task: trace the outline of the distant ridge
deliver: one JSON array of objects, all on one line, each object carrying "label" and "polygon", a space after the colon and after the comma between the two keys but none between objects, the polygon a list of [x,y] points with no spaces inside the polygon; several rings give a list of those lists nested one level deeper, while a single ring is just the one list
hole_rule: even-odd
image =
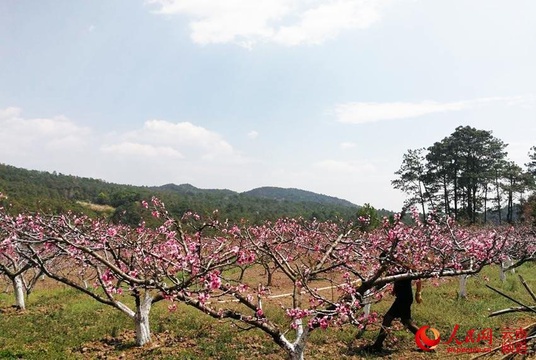
[{"label": "distant ridge", "polygon": [[[202,189],[190,184],[175,184],[171,183],[159,186],[138,186],[117,184],[95,179],[44,171],[29,170],[0,163],[0,192],[8,196],[8,200],[0,200],[0,206],[9,205],[10,212],[33,211],[42,211],[54,213],[69,211],[81,212],[91,215],[97,215],[105,211],[112,220],[137,225],[141,219],[140,204],[143,199],[148,200],[154,195],[165,201],[168,211],[179,216],[188,210],[202,214],[212,214],[217,208],[219,216],[230,221],[241,221],[245,219],[254,223],[258,223],[283,217],[293,217],[314,218],[322,221],[332,219],[352,219],[361,207],[346,200],[305,190],[265,186],[239,193],[228,189]],[[389,211],[381,209],[377,211],[382,215],[389,215]]]},{"label": "distant ridge", "polygon": [[207,193],[231,196],[232,195],[239,195],[261,199],[295,203],[309,202],[319,204],[340,206],[358,208],[359,206],[346,200],[309,191],[293,188],[269,187],[270,186],[256,188],[245,192],[240,193],[225,189],[201,189],[189,184],[183,184],[177,185],[172,183],[156,187],[151,187],[150,189],[161,191],[167,191],[182,194],[207,194]]},{"label": "distant ridge", "polygon": [[358,207],[357,205],[345,200],[334,197],[303,190],[294,188],[266,187],[259,187],[241,194],[261,198],[295,202],[313,202],[317,203],[351,207]]},{"label": "distant ridge", "polygon": [[106,193],[128,190],[144,192],[151,191],[193,195],[200,195],[207,194],[224,197],[233,196],[238,196],[292,203],[312,203],[355,208],[359,206],[346,200],[295,188],[286,188],[266,186],[257,188],[241,193],[226,189],[202,189],[187,183],[178,185],[173,183],[157,186],[136,186],[123,184],[111,183],[98,179],[81,177],[74,175],[67,175],[44,171],[30,170],[0,163],[0,190],[11,194],[15,189],[15,193],[23,192],[27,195],[38,197],[50,197],[65,198],[71,200],[90,200],[101,192]]}]

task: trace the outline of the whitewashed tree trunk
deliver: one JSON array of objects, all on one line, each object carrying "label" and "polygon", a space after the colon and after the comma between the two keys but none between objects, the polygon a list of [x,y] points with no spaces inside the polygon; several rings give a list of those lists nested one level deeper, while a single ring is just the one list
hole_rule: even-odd
[{"label": "whitewashed tree trunk", "polygon": [[141,346],[145,345],[151,341],[151,335],[149,321],[149,314],[151,309],[152,303],[152,298],[149,293],[145,293],[139,300],[139,304],[137,304],[136,313],[134,318],[136,329],[136,345]]},{"label": "whitewashed tree trunk", "polygon": [[[367,319],[370,315],[372,301],[371,297],[372,291],[371,289],[365,291],[363,295],[363,301],[365,304],[363,308],[364,319]],[[365,334],[367,326],[367,322],[365,321],[363,325],[360,329],[356,334],[356,339],[360,339]]]},{"label": "whitewashed tree trunk", "polygon": [[459,278],[459,288],[458,297],[461,298],[467,298],[467,280],[469,276],[470,275],[461,275]]},{"label": "whitewashed tree trunk", "polygon": [[[501,263],[499,271],[500,271],[500,274],[499,275],[502,282],[506,281],[506,274],[507,276],[505,269],[514,264],[513,260],[509,257]],[[515,273],[515,269],[511,269],[511,273]]]},{"label": "whitewashed tree trunk", "polygon": [[506,271],[505,273],[504,268],[502,264],[501,265],[499,271],[499,277],[501,282],[505,282],[506,280]]},{"label": "whitewashed tree trunk", "polygon": [[[366,317],[368,318],[370,314],[371,306],[371,302],[368,300],[364,300],[366,301],[366,305],[364,306],[364,310],[363,310]],[[366,290],[364,294],[364,299],[367,299],[370,295],[371,294],[371,290]]]},{"label": "whitewashed tree trunk", "polygon": [[292,350],[293,351],[289,351],[289,360],[304,360],[304,354],[303,356],[304,350],[304,346],[302,347],[294,346]]},{"label": "whitewashed tree trunk", "polygon": [[20,274],[19,276],[15,276],[12,280],[14,290],[15,300],[15,306],[22,310],[26,309],[25,308],[25,297],[24,295],[25,293],[23,280]]},{"label": "whitewashed tree trunk", "polygon": [[306,326],[304,327],[300,318],[297,322],[298,324],[296,336],[296,339],[293,343],[289,342],[283,334],[280,339],[283,344],[283,347],[287,352],[289,360],[304,360],[304,352],[309,333],[309,328]]}]

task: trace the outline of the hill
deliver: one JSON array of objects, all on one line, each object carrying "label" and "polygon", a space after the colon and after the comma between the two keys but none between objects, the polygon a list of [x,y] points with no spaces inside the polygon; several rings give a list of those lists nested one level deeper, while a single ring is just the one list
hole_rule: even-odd
[{"label": "hill", "polygon": [[189,194],[193,195],[208,194],[218,195],[223,197],[236,195],[238,194],[251,197],[268,200],[275,200],[279,202],[283,202],[287,201],[296,203],[309,202],[327,205],[331,205],[349,207],[358,207],[357,205],[345,200],[308,191],[292,188],[268,187],[262,187],[253,189],[245,192],[239,193],[225,189],[201,189],[189,184],[183,184],[179,185],[173,184],[167,184],[157,187],[150,187],[150,189],[157,191],[165,191],[174,192],[180,194]]},{"label": "hill", "polygon": [[[116,184],[96,179],[18,168],[10,165],[0,164],[0,192],[9,196],[10,210],[14,212],[37,210],[56,213],[69,210],[87,213],[93,215],[104,213],[113,220],[136,224],[140,219],[139,201],[156,195],[165,202],[169,211],[177,215],[189,210],[202,214],[207,214],[218,208],[221,217],[234,221],[245,219],[254,222],[274,219],[285,216],[294,217],[316,218],[320,220],[339,218],[352,219],[360,207],[348,201],[325,195],[298,189],[288,189],[273,187],[263,187],[240,193],[225,189],[201,189],[189,184],[169,184],[151,187]],[[381,214],[390,214],[383,210]]]},{"label": "hill", "polygon": [[313,202],[321,204],[352,207],[356,207],[356,205],[348,201],[337,198],[308,191],[292,188],[289,189],[276,187],[261,187],[242,193],[246,195],[266,199],[271,199],[280,201],[303,202]]}]

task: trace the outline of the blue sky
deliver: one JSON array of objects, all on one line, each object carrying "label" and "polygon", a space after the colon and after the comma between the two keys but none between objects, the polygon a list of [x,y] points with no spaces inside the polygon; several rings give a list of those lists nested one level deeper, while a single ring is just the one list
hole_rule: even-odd
[{"label": "blue sky", "polygon": [[342,198],[358,204],[370,203],[376,207],[399,211],[405,196],[390,184],[406,150],[427,147],[451,134],[459,124],[489,131],[508,144],[509,158],[521,165],[527,162],[529,148],[536,145],[536,1],[440,0],[136,0],[48,1],[0,0],[0,162],[24,168],[52,171],[135,185],[190,184],[202,188],[225,188],[239,192],[262,186],[293,187]]}]

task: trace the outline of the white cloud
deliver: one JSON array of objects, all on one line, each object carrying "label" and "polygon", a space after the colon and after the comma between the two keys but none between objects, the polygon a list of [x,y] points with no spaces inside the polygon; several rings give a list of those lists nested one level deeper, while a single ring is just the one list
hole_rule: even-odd
[{"label": "white cloud", "polygon": [[155,185],[173,182],[178,183],[189,182],[201,187],[233,187],[244,179],[236,174],[248,173],[247,167],[253,162],[235,150],[220,134],[188,122],[175,123],[162,120],[149,120],[140,127],[131,131],[120,133],[113,131],[107,134],[97,133],[63,116],[57,116],[49,118],[24,118],[21,109],[14,107],[0,109],[0,146],[1,162],[30,169],[52,171],[104,179],[108,181],[126,184],[147,185]]},{"label": "white cloud", "polygon": [[359,1],[348,0],[344,1],[334,1],[318,5],[317,7],[305,10],[299,17],[300,19],[299,23],[289,26],[281,26],[273,38],[274,41],[283,45],[292,46],[303,44],[310,44],[317,45],[337,36],[340,32],[357,28],[365,29],[371,26],[380,19],[380,2],[376,1]]},{"label": "white cloud", "polygon": [[131,131],[121,135],[115,140],[115,144],[109,144],[105,145],[100,149],[104,151],[118,153],[125,155],[129,154],[134,155],[156,156],[161,155],[182,158],[206,160],[211,160],[240,161],[241,157],[233,148],[230,144],[223,139],[219,134],[188,122],[182,122],[174,123],[163,120],[150,120],[145,122],[143,127],[137,130]]},{"label": "white cloud", "polygon": [[255,139],[257,138],[259,134],[258,132],[253,130],[254,131],[250,131],[247,135],[247,137],[251,139]]},{"label": "white cloud", "polygon": [[93,135],[91,129],[80,125],[64,116],[56,116],[48,118],[25,118],[20,108],[11,107],[4,109],[0,109],[0,151],[1,157],[0,162],[30,169],[53,171],[54,170],[66,173],[83,174],[81,172],[94,157],[91,146]]},{"label": "white cloud", "polygon": [[235,43],[245,47],[250,47],[260,41],[267,41],[289,46],[304,44],[320,44],[346,30],[368,28],[381,19],[381,13],[388,0],[234,0],[149,0],[146,2],[157,6],[156,13],[164,15],[182,14],[190,17],[191,40],[197,44],[226,43]]},{"label": "white cloud", "polygon": [[110,134],[100,147],[100,157],[105,158],[108,173],[115,177],[110,180],[121,183],[154,184],[161,184],[173,182],[178,184],[187,182],[202,188],[225,187],[243,181],[237,174],[247,173],[246,168],[252,161],[236,150],[218,133],[201,126],[195,125],[189,122],[174,122],[153,119],[145,122],[141,127],[124,133],[116,134]]},{"label": "white cloud", "polygon": [[499,97],[483,98],[465,101],[443,103],[432,101],[425,101],[417,103],[399,102],[385,103],[355,102],[339,104],[335,106],[335,111],[338,121],[345,123],[351,123],[356,124],[373,122],[385,120],[389,120],[411,118],[422,116],[434,113],[438,113],[464,110],[483,106],[493,103],[502,103],[508,106],[532,106],[535,101],[535,95],[527,95],[525,96]]},{"label": "white cloud", "polygon": [[0,146],[3,154],[15,154],[18,156],[32,157],[36,153],[42,153],[44,149],[59,151],[73,151],[82,149],[87,144],[87,140],[91,133],[89,128],[79,126],[64,116],[58,116],[50,118],[33,118],[27,119],[22,117],[22,110],[15,107],[11,107],[4,109],[0,109]]},{"label": "white cloud", "polygon": [[420,116],[432,113],[461,110],[465,108],[464,103],[440,103],[428,101],[417,103],[405,103],[401,102],[389,103],[365,103],[361,102],[353,103],[340,104],[336,106],[335,110],[338,120],[345,123],[365,123],[385,120],[409,118]]},{"label": "white cloud", "polygon": [[155,146],[130,142],[123,142],[119,144],[101,146],[101,150],[106,153],[110,153],[122,155],[142,156],[147,157],[160,157],[183,158],[182,154],[172,148],[168,146]]},{"label": "white cloud", "polygon": [[0,120],[3,120],[11,118],[15,118],[19,117],[22,112],[23,111],[19,108],[15,107],[9,107],[5,109],[0,109]]}]

